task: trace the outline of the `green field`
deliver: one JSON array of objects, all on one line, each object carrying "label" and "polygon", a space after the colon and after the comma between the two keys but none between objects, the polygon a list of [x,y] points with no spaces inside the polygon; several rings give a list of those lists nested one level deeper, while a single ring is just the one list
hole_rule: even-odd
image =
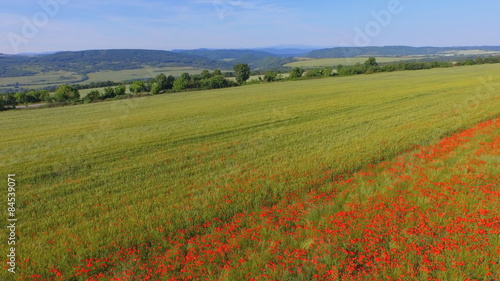
[{"label": "green field", "polygon": [[[299,61],[294,62],[286,64],[284,66],[293,67],[313,68],[316,67],[325,67],[329,66],[331,67],[341,65],[341,64],[346,66],[353,65],[357,63],[363,63],[369,58],[365,57],[356,57],[352,58],[331,58],[317,59],[303,58]],[[376,57],[377,62],[382,63],[388,63],[402,61],[406,60],[417,59],[412,57]]]},{"label": "green field", "polygon": [[[180,93],[101,103],[58,108],[0,112],[2,130],[0,175],[16,174],[19,236],[17,242],[18,270],[27,280],[31,275],[56,279],[56,271],[67,277],[75,275],[75,267],[84,266],[92,259],[113,259],[105,266],[96,269],[89,274],[108,276],[123,272],[123,278],[133,268],[136,275],[153,254],[176,248],[175,236],[195,237],[202,232],[217,233],[217,228],[237,214],[253,212],[273,205],[292,192],[299,198],[308,198],[308,192],[327,188],[311,181],[326,174],[331,177],[363,168],[368,164],[388,159],[415,146],[433,143],[443,136],[500,115],[500,65],[487,65],[390,73],[252,85],[218,90]],[[142,257],[138,260],[121,255],[125,249],[134,249]],[[258,247],[265,250],[274,245],[264,241]],[[214,224],[202,230],[194,227],[208,222]],[[178,252],[187,253],[193,246],[180,247]],[[9,280],[6,271],[1,271],[0,280]],[[1,232],[0,241],[7,241],[7,232]],[[217,279],[230,280],[223,272]],[[102,80],[119,80],[108,76]],[[313,242],[301,241],[307,246]],[[254,256],[256,264],[260,257]]]},{"label": "green field", "polygon": [[83,78],[82,76],[76,73],[63,71],[59,71],[57,72],[51,72],[41,73],[34,76],[26,76],[16,77],[0,78],[0,89],[5,88],[13,88],[13,84],[19,83],[21,88],[37,89],[49,86],[59,85],[64,84],[70,84],[82,80]]},{"label": "green field", "polygon": [[88,74],[89,79],[82,82],[83,76],[76,73],[63,71],[42,73],[32,76],[0,78],[0,90],[3,88],[13,88],[16,83],[19,83],[21,88],[36,89],[52,86],[56,86],[64,84],[71,84],[77,82],[80,84],[86,84],[94,82],[102,82],[109,81],[120,82],[130,80],[136,80],[153,78],[159,74],[172,75],[176,77],[180,76],[182,73],[199,74],[204,70],[190,67],[169,67],[167,68],[147,68],[116,71],[104,71]]},{"label": "green field", "polygon": [[475,50],[458,50],[452,51],[454,50],[450,51],[446,51],[441,54],[455,55],[474,56],[483,55],[488,55],[495,56],[500,55],[500,52],[496,51]]}]

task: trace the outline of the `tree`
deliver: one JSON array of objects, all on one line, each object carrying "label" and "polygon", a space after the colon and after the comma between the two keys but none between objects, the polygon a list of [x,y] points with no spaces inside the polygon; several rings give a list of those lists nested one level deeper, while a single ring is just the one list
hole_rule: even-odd
[{"label": "tree", "polygon": [[41,95],[40,91],[35,91],[33,90],[26,93],[26,99],[28,103],[35,103],[41,101],[40,96]]},{"label": "tree", "polygon": [[365,68],[370,68],[377,67],[378,65],[377,61],[376,63],[376,58],[374,57],[369,57],[367,61],[365,61]]},{"label": "tree", "polygon": [[153,92],[159,93],[161,91],[167,89],[167,76],[166,78],[165,74],[162,73],[158,75],[157,75],[152,86],[151,87],[151,92],[154,94]]},{"label": "tree", "polygon": [[208,70],[204,70],[200,75],[201,79],[208,79],[212,77],[212,75]]},{"label": "tree", "polygon": [[230,86],[230,84],[228,80],[226,79],[221,75],[217,75],[210,78],[201,80],[200,83],[201,88],[208,89],[213,89],[222,88]]},{"label": "tree", "polygon": [[306,77],[313,77],[322,76],[323,74],[323,69],[319,68],[315,68],[311,69],[308,69],[306,73],[305,74]]},{"label": "tree", "polygon": [[215,69],[212,74],[212,76],[222,76],[222,74],[221,70],[217,69]]},{"label": "tree", "polygon": [[52,97],[51,97],[49,92],[46,90],[42,90],[38,91],[39,93],[39,100],[42,101],[48,102],[51,101]]},{"label": "tree", "polygon": [[271,82],[276,81],[278,74],[277,72],[273,71],[269,71],[267,72],[266,72],[263,79],[268,82]]},{"label": "tree", "polygon": [[87,102],[92,102],[100,99],[101,97],[101,95],[99,91],[97,90],[92,90],[92,91],[88,93],[84,99]]},{"label": "tree", "polygon": [[108,87],[104,89],[104,92],[103,99],[113,98],[117,96],[116,95],[114,88],[110,87]]},{"label": "tree", "polygon": [[126,86],[124,85],[120,85],[115,87],[114,91],[117,96],[125,95],[126,93]]},{"label": "tree", "polygon": [[249,68],[248,64],[238,63],[240,64],[235,65],[233,69],[235,72],[236,81],[241,84],[248,80],[250,77],[250,66]]},{"label": "tree", "polygon": [[57,89],[54,95],[54,97],[55,101],[60,102],[69,101],[67,100],[75,101],[79,99],[80,95],[78,89],[75,88],[71,86],[64,84]]},{"label": "tree", "polygon": [[161,84],[157,82],[156,83],[155,81],[151,87],[151,94],[155,95],[160,93],[162,90]]},{"label": "tree", "polygon": [[377,62],[375,57],[369,57],[369,58],[364,64],[364,73],[367,74],[371,74],[380,70],[380,68]]},{"label": "tree", "polygon": [[65,92],[61,91],[56,91],[56,93],[54,93],[54,101],[59,102],[64,102],[68,100],[68,97]]},{"label": "tree", "polygon": [[171,75],[170,74],[167,78],[166,89],[168,90],[173,88],[173,84],[175,80],[175,77]]},{"label": "tree", "polygon": [[26,103],[35,103],[40,101],[38,92],[36,91],[30,91],[26,93]]},{"label": "tree", "polygon": [[18,92],[14,94],[15,99],[18,104],[27,104],[28,102],[26,93],[22,92]]},{"label": "tree", "polygon": [[[160,73],[154,80],[154,82],[151,86],[151,91],[152,93],[158,91],[157,93],[162,92],[160,91],[172,89],[175,79],[176,78],[171,75],[167,76],[164,75],[166,74]],[[183,78],[188,78],[188,80],[190,79],[189,74],[185,73]],[[154,83],[158,84],[157,86],[154,86]],[[153,87],[155,88],[153,91]]]},{"label": "tree", "polygon": [[290,73],[289,77],[292,79],[294,79],[302,77],[302,76],[304,72],[304,70],[302,68],[298,67],[294,67]]},{"label": "tree", "polygon": [[328,77],[332,75],[333,69],[332,67],[324,67],[322,71],[323,76]]},{"label": "tree", "polygon": [[181,77],[181,78],[176,79],[173,84],[173,90],[177,91],[181,91],[187,88],[189,81]]},{"label": "tree", "polygon": [[191,80],[191,77],[189,73],[183,73],[180,78],[188,82]]},{"label": "tree", "polygon": [[134,81],[130,86],[130,91],[134,93],[135,94],[137,94],[144,91],[145,90],[145,86],[143,81]]},{"label": "tree", "polygon": [[340,64],[336,67],[337,71],[338,76],[339,75],[343,75],[345,74],[344,72],[345,68],[344,65]]},{"label": "tree", "polygon": [[9,93],[4,96],[4,106],[8,108],[15,108],[17,104],[17,101],[13,94]]},{"label": "tree", "polygon": [[4,110],[5,100],[5,95],[1,94],[0,95],[0,111]]},{"label": "tree", "polygon": [[47,94],[42,96],[44,97],[43,100],[44,101],[49,103],[54,101],[54,98],[51,94],[47,92]]},{"label": "tree", "polygon": [[68,97],[69,97],[69,100],[74,101],[80,99],[80,95],[78,89],[75,88],[71,86],[67,86],[66,88]]}]

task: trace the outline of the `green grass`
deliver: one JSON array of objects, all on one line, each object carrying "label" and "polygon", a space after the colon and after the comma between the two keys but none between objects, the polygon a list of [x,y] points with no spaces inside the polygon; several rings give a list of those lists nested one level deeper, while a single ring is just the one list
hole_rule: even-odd
[{"label": "green grass", "polygon": [[[310,187],[304,188],[307,179],[327,170],[334,174],[357,170],[370,163],[389,158],[414,146],[428,144],[452,132],[500,115],[499,65],[477,66],[380,74],[263,84],[217,90],[181,93],[69,107],[0,113],[2,132],[0,175],[17,173],[18,245],[19,271],[27,276],[39,274],[48,279],[50,268],[56,267],[67,276],[73,273],[73,268],[87,258],[105,257],[122,249],[146,242],[166,247],[169,234],[217,218],[224,220],[236,214],[272,205],[289,192],[305,195]],[[299,172],[303,177],[290,177],[287,183],[269,181],[269,177],[285,178]],[[230,195],[233,203],[227,206],[220,202]],[[116,266],[126,270],[130,262],[125,260]],[[7,280],[6,271],[1,271],[0,279]],[[0,241],[6,241],[6,232],[1,232]],[[240,190],[236,193],[229,186]]]},{"label": "green grass", "polygon": [[[353,58],[333,58],[317,59],[313,59],[305,58],[305,60],[285,64],[285,66],[292,67],[314,68],[315,67],[324,67],[331,66],[329,67],[337,66],[341,64],[346,66],[353,65],[357,63],[363,63],[369,58],[365,57],[357,57]],[[413,59],[415,58],[409,57],[377,57],[376,60],[380,63],[389,63]]]}]

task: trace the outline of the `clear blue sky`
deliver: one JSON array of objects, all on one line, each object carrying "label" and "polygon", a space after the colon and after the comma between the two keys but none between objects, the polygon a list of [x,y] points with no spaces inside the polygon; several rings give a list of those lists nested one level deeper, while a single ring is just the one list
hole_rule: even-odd
[{"label": "clear blue sky", "polygon": [[359,46],[364,45],[455,46],[500,45],[500,0],[465,1],[461,0],[324,0],[318,1],[286,0],[185,0],[181,1],[159,0],[0,0],[0,53],[13,53],[122,48],[159,49],[163,50],[205,48],[249,48],[281,45],[344,46]]}]

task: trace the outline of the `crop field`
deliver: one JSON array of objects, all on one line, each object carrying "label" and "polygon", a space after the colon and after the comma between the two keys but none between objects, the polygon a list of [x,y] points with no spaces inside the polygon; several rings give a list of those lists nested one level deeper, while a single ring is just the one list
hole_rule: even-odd
[{"label": "crop field", "polygon": [[0,78],[0,88],[12,88],[17,83],[21,84],[20,87],[25,88],[34,89],[41,88],[54,85],[67,84],[73,83],[82,80],[83,78],[82,76],[73,72],[60,71],[56,72],[46,72],[38,74],[34,76],[9,77],[5,78]]},{"label": "crop field", "polygon": [[476,55],[488,55],[495,56],[500,55],[500,52],[496,51],[475,50],[474,50],[458,50],[454,51],[449,51],[443,52],[443,54],[454,55],[469,55],[467,56]]},{"label": "crop field", "polygon": [[[311,68],[318,67],[332,67],[340,65],[348,66],[353,65],[357,63],[363,64],[367,59],[367,57],[356,57],[352,58],[333,58],[315,59],[303,58],[298,61],[286,64],[284,66],[293,67]],[[408,60],[415,59],[420,59],[423,57],[376,57],[377,62],[382,63],[389,63]]]},{"label": "crop field", "polygon": [[[488,280],[500,278],[500,81],[500,65],[486,65],[260,84],[216,90],[168,94],[134,99],[58,108],[1,112],[2,140],[0,148],[0,175],[16,174],[17,238],[16,242],[18,277],[22,280],[396,280]],[[9,280],[6,271],[1,271],[0,280]],[[1,232],[0,241],[7,241],[7,232]]]},{"label": "crop field", "polygon": [[104,71],[92,73],[88,74],[89,80],[85,81],[85,83],[98,82],[112,81],[119,82],[123,81],[132,80],[147,79],[156,77],[158,74],[163,73],[168,76],[171,75],[177,77],[184,73],[195,74],[199,74],[204,70],[190,67],[169,67],[167,68],[147,68],[127,70],[115,71]]},{"label": "crop field", "polygon": [[161,73],[177,77],[186,72],[192,74],[199,74],[204,70],[190,67],[170,67],[166,68],[147,68],[116,71],[104,71],[87,74],[89,79],[82,82],[83,76],[73,72],[60,71],[56,72],[48,72],[42,73],[32,76],[10,77],[6,78],[0,78],[0,89],[5,88],[13,88],[16,83],[19,83],[21,88],[36,89],[43,88],[49,86],[56,86],[64,84],[71,84],[77,82],[81,84],[87,84],[93,82],[102,82],[109,81],[120,82],[130,80],[134,80],[154,78],[156,76]]}]

